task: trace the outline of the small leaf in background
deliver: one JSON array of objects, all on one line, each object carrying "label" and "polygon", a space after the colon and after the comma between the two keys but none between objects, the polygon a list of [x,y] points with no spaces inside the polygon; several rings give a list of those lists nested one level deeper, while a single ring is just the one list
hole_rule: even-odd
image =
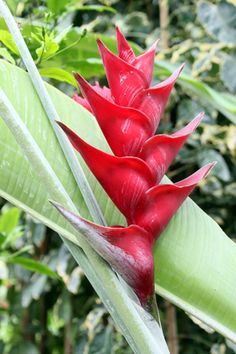
[{"label": "small leaf in background", "polygon": [[15,64],[15,60],[14,59],[6,48],[0,48],[0,57],[4,58],[6,60],[12,64]]},{"label": "small leaf in background", "polygon": [[41,62],[46,60],[54,54],[59,50],[59,45],[55,40],[54,35],[52,32],[50,35],[46,33],[43,35],[43,39],[41,41],[41,45],[40,47],[36,49],[37,59],[38,57],[38,62]]},{"label": "small leaf in background", "polygon": [[68,290],[72,293],[75,294],[77,294],[80,286],[82,277],[83,277],[83,273],[80,267],[76,267],[72,272],[68,280],[66,285]]},{"label": "small leaf in background", "polygon": [[58,278],[58,275],[53,271],[45,264],[39,262],[29,258],[17,256],[15,257],[13,256],[7,259],[8,263],[18,264],[19,265],[33,272],[40,273],[52,278]]},{"label": "small leaf in background", "polygon": [[97,5],[87,5],[81,6],[78,2],[78,4],[73,5],[67,10],[72,11],[95,11],[100,13],[107,12],[116,13],[116,10],[113,8],[109,6]]},{"label": "small leaf in background", "polygon": [[198,157],[199,165],[202,166],[208,162],[213,160],[218,162],[217,163],[214,168],[214,171],[211,173],[216,176],[220,179],[225,182],[227,182],[231,180],[231,175],[228,167],[223,157],[216,150],[210,149],[205,149],[198,154]]},{"label": "small leaf in background", "polygon": [[225,61],[223,62],[221,66],[220,75],[221,79],[226,87],[233,93],[235,93],[236,91],[236,57],[227,57]]},{"label": "small leaf in background", "polygon": [[36,344],[34,344],[30,342],[24,341],[24,342],[17,345],[13,347],[9,353],[10,354],[40,354],[40,353],[35,345]]},{"label": "small leaf in background", "polygon": [[99,332],[97,328],[97,330],[92,342],[91,343],[89,347],[89,354],[95,354],[99,353],[104,354],[109,354],[111,353],[112,343],[112,327],[108,325],[107,327],[102,329]]},{"label": "small leaf in background", "polygon": [[8,236],[17,226],[18,225],[21,212],[20,209],[16,208],[17,207],[13,207],[9,209],[3,212],[3,213],[0,217],[0,232],[5,234]]},{"label": "small leaf in background", "polygon": [[209,34],[219,41],[227,43],[236,43],[236,7],[230,4],[222,2],[217,5],[212,4],[211,2],[205,1],[200,1],[198,4],[198,18],[202,25]]},{"label": "small leaf in background", "polygon": [[44,275],[35,275],[32,277],[32,281],[26,286],[22,289],[21,298],[21,302],[22,306],[26,308],[27,307],[31,304],[32,300],[38,300],[42,294],[46,289],[47,277]]},{"label": "small leaf in background", "polygon": [[39,71],[42,76],[60,81],[65,82],[77,88],[77,84],[75,78],[74,80],[74,76],[65,70],[61,69],[62,68],[50,67],[46,67],[44,68],[40,68]]},{"label": "small leaf in background", "polygon": [[53,14],[58,15],[62,13],[65,9],[69,1],[67,0],[47,0],[46,3],[47,3],[47,7]]},{"label": "small leaf in background", "polygon": [[177,125],[180,120],[180,122],[179,126],[191,121],[192,117],[196,116],[198,113],[204,111],[204,115],[203,120],[202,122],[206,122],[210,123],[214,122],[214,118],[216,118],[217,114],[217,112],[209,107],[208,107],[207,111],[205,105],[201,105],[201,103],[191,99],[185,98],[186,99],[182,99],[180,103],[178,104],[177,115],[178,118],[177,123]]},{"label": "small leaf in background", "polygon": [[18,56],[20,55],[17,47],[13,39],[11,34],[6,30],[0,30],[0,42],[1,42],[12,52]]}]

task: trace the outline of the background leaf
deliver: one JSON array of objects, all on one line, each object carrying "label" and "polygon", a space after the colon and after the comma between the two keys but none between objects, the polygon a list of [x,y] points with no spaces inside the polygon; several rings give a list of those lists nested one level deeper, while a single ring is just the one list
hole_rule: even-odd
[{"label": "background leaf", "polygon": [[209,33],[215,38],[223,42],[228,43],[236,43],[236,6],[222,2],[217,5],[215,5],[207,1],[200,1],[198,7],[198,17],[201,23],[207,31]]},{"label": "background leaf", "polygon": [[15,255],[12,256],[7,258],[7,262],[17,264],[33,272],[40,273],[48,276],[55,279],[56,278],[59,276],[46,265],[44,264],[29,258],[18,256],[13,256]]},{"label": "background leaf", "polygon": [[235,76],[236,70],[236,58],[232,57],[227,57],[225,61],[223,63],[221,67],[220,75],[222,80],[227,88],[232,92],[236,92],[236,74]]}]

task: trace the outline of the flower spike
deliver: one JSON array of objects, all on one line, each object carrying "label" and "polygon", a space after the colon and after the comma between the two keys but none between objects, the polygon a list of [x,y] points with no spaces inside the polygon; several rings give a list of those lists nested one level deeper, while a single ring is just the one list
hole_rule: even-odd
[{"label": "flower spike", "polygon": [[119,57],[114,54],[103,44],[101,40],[97,39],[97,43],[99,48],[104,65],[108,82],[111,90],[112,95],[114,99],[117,104],[125,106],[129,106],[131,102],[140,90],[148,88],[148,83],[142,71],[137,69],[123,60]]},{"label": "flower spike", "polygon": [[145,306],[148,300],[152,295],[154,291],[153,281],[154,273],[154,263],[152,253],[152,239],[149,233],[135,224],[125,228],[121,227],[105,227],[92,223],[69,211],[57,203],[51,202],[66,219],[71,223],[74,228],[83,234],[94,249],[111,265],[114,270],[118,272],[129,285],[133,288],[140,300],[141,304]]},{"label": "flower spike", "polygon": [[81,154],[88,166],[115,204],[125,216],[129,220],[131,220],[134,211],[137,205],[141,200],[145,191],[149,189],[154,183],[153,175],[145,162],[135,157],[116,157],[99,150],[88,144],[61,122],[57,122],[64,131],[75,149]]},{"label": "flower spike", "polygon": [[145,196],[142,202],[137,208],[134,218],[131,222],[143,228],[152,234],[155,239],[160,235],[178,209],[194,188],[210,171],[215,164],[215,162],[206,165],[190,176],[185,179],[174,184],[158,185],[153,187],[145,193]]},{"label": "flower spike", "polygon": [[151,81],[152,77],[154,61],[156,50],[157,45],[158,41],[157,41],[145,52],[136,57],[132,49],[128,43],[126,39],[118,27],[117,26],[116,31],[119,57],[125,61],[132,65],[137,69],[141,70],[144,74],[149,86]]},{"label": "flower spike", "polygon": [[148,118],[141,112],[132,108],[120,106],[107,100],[84,79],[79,74],[75,74],[76,79],[86,100],[91,108],[100,126],[107,141],[115,155],[120,156],[133,156],[137,155],[146,140],[152,136],[152,128]]},{"label": "flower spike", "polygon": [[84,98],[75,95],[74,99],[89,111],[94,114],[115,156],[104,152],[88,144],[61,122],[57,122],[65,133],[73,146],[81,155],[96,178],[115,204],[126,218],[128,227],[119,226],[103,227],[86,220],[55,203],[52,203],[72,225],[83,234],[94,248],[123,278],[133,289],[139,298],[142,305],[157,319],[156,313],[153,306],[154,292],[154,264],[152,249],[154,243],[178,209],[194,188],[198,182],[208,174],[215,163],[206,165],[187,178],[175,184],[159,185],[160,181],[178,152],[189,136],[196,129],[203,116],[202,112],[185,127],[171,135],[154,135],[174,84],[183,69],[183,65],[164,81],[153,87],[149,87],[152,74],[156,47],[156,43],[144,53],[136,57],[134,52],[119,29],[116,29],[119,56],[114,54],[98,39],[97,43],[101,54],[110,88],[102,87],[97,82],[93,87],[81,75],[75,74]]},{"label": "flower spike", "polygon": [[159,184],[164,175],[177,154],[189,136],[197,127],[200,123],[203,118],[204,114],[203,112],[195,117],[189,124],[180,130],[171,135],[156,135],[149,139],[145,142],[141,151],[138,157],[145,161],[151,170],[156,179],[156,183]]}]

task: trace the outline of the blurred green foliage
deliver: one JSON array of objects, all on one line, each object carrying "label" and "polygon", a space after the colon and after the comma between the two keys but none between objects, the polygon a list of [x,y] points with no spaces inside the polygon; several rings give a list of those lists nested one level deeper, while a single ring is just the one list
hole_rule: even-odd
[{"label": "blurred green foliage", "polygon": [[[131,351],[81,271],[54,233],[17,209],[10,206],[1,200],[2,208],[0,218],[0,353],[7,354],[19,353],[87,354],[129,354]],[[236,4],[234,0],[223,1],[169,0],[168,26],[165,30],[168,41],[160,43],[156,61],[154,83],[167,75],[171,67],[181,62],[186,62],[185,74],[192,80],[198,80],[221,93],[213,102],[197,81],[195,92],[187,83],[177,84],[158,131],[168,133],[183,126],[203,109],[206,113],[203,123],[190,138],[171,167],[168,176],[174,180],[182,179],[207,162],[217,160],[218,164],[209,178],[202,182],[192,197],[205,211],[215,219],[232,239],[236,239],[235,207],[236,203],[236,128],[223,106],[224,102],[235,107],[236,79]],[[71,71],[79,71],[88,79],[98,79],[105,84],[104,71],[95,43],[94,32],[99,33],[112,50],[116,50],[114,41],[106,38],[115,34],[115,25],[119,25],[129,40],[137,44],[136,50],[150,45],[157,38],[163,36],[159,20],[161,9],[160,3],[156,0],[119,1],[115,0],[94,1],[70,0],[7,0],[8,4],[16,17],[28,46],[42,76],[69,95],[78,88]],[[192,320],[180,310],[177,310],[178,345],[180,353],[192,354],[197,353],[228,354],[236,352],[236,346],[215,333],[210,334],[203,329],[203,324]],[[2,19],[0,19],[0,57],[19,66],[23,64],[13,40]],[[168,328],[165,302],[158,299],[164,328]]]}]

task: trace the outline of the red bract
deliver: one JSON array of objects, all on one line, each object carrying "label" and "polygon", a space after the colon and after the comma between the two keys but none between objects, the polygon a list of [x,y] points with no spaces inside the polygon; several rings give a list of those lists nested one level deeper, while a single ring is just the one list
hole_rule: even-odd
[{"label": "red bract", "polygon": [[[105,98],[110,101],[112,101],[110,89],[104,86],[105,87],[101,87],[97,81],[93,87],[94,91],[101,95]],[[80,104],[89,111],[92,112],[92,108],[91,108],[87,99],[80,97],[76,92],[73,96],[73,98],[76,102]]]},{"label": "red bract", "polygon": [[117,42],[119,57],[142,72],[146,78],[148,84],[149,86],[152,78],[153,68],[156,50],[157,45],[158,41],[157,41],[144,53],[136,57],[133,50],[132,50],[123,34],[120,31],[118,27],[116,28]]},{"label": "red bract", "polygon": [[118,105],[111,101],[109,101],[90,85],[77,73],[75,76],[79,84],[83,94],[90,106],[111,148],[115,155],[119,156],[136,155],[140,150],[146,140],[153,135],[153,130],[149,118],[141,112],[133,108]]},{"label": "red bract", "polygon": [[94,114],[112,150],[115,155],[108,154],[88,144],[62,123],[58,123],[67,135],[74,148],[80,153],[99,182],[116,205],[126,218],[128,227],[105,227],[94,224],[68,211],[56,204],[57,209],[71,222],[73,226],[83,232],[91,244],[97,251],[126,281],[135,291],[143,305],[146,306],[154,291],[154,265],[152,253],[152,246],[177,210],[199,181],[207,175],[214,163],[208,164],[187,178],[177,183],[164,185],[160,184],[161,180],[178,152],[188,137],[196,129],[203,116],[202,112],[185,127],[171,135],[154,135],[160,119],[174,84],[182,69],[183,65],[165,81],[151,88],[150,84],[156,47],[156,43],[146,52],[136,57],[122,33],[117,28],[118,56],[114,54],[98,39],[98,45],[104,64],[110,89],[105,87],[101,88],[98,83],[93,87],[78,74],[75,75],[85,99],[75,96],[75,100]]}]

